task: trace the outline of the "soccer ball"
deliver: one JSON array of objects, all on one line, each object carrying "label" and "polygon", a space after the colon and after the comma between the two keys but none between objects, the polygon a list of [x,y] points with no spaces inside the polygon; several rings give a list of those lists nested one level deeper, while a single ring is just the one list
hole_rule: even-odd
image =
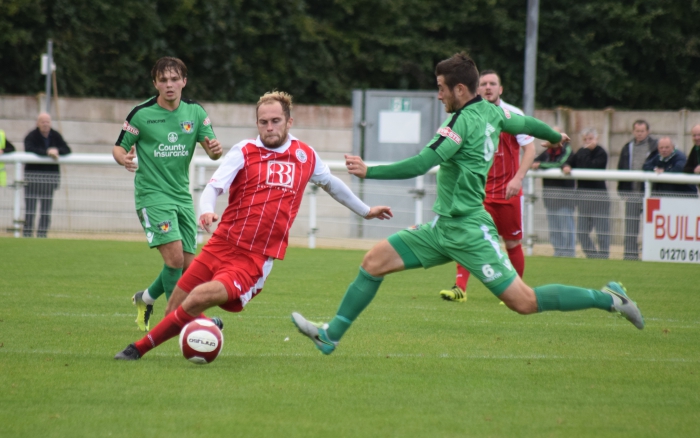
[{"label": "soccer ball", "polygon": [[184,326],[180,333],[179,342],[183,356],[190,361],[197,364],[205,364],[213,362],[217,357],[221,350],[223,345],[223,335],[220,329],[210,320],[201,318],[193,321]]}]

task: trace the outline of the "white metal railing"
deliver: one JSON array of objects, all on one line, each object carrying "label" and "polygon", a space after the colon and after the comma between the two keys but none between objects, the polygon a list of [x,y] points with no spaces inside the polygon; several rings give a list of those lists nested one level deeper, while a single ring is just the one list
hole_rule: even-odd
[{"label": "white metal railing", "polygon": [[[558,169],[529,171],[525,188],[526,198],[525,225],[527,254],[532,255],[534,228],[534,178],[568,179],[619,181],[639,181],[645,183],[645,198],[651,197],[651,183],[700,184],[700,175],[669,173],[657,174],[653,172],[606,170],[587,170],[575,169],[571,171],[571,175],[565,175]],[[41,157],[31,153],[16,152],[0,155],[0,162],[14,163],[14,180],[13,220],[14,236],[19,238],[22,224],[21,211],[22,191],[24,184],[21,164],[32,163],[54,163],[72,165],[116,165],[111,154],[90,154],[78,153],[62,156],[56,161],[47,157]],[[206,185],[206,168],[217,168],[220,163],[205,156],[194,156],[191,165],[191,191],[193,196]],[[317,206],[316,202],[317,190],[315,186],[311,186],[307,194],[309,202],[309,215],[308,246],[314,249],[316,240]],[[414,188],[407,191],[414,197],[414,209],[415,223],[423,223],[423,199],[426,193],[424,176],[416,177]],[[325,162],[332,171],[345,171],[344,160],[330,160]],[[389,164],[384,162],[366,162],[370,166],[374,165]],[[436,173],[438,168],[431,169],[430,173]]]}]

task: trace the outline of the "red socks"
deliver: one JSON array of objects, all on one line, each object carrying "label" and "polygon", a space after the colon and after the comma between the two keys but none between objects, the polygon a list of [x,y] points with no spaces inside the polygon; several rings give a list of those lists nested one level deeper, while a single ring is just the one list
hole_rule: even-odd
[{"label": "red socks", "polygon": [[512,265],[518,274],[521,278],[523,277],[525,264],[524,258],[524,254],[522,250],[522,245],[518,245],[515,247],[507,250],[510,261]]},{"label": "red socks", "polygon": [[456,286],[460,288],[464,292],[466,289],[468,281],[471,273],[459,264],[457,264]]},{"label": "red socks", "polygon": [[[522,245],[518,245],[515,247],[507,250],[508,256],[513,267],[521,278],[523,277],[525,264],[524,258],[524,254],[522,249]],[[457,263],[456,286],[460,288],[464,292],[466,289],[470,275],[469,271]]]},{"label": "red socks", "polygon": [[176,310],[168,315],[158,324],[143,338],[135,343],[136,348],[142,356],[149,351],[166,341],[178,335],[183,327],[188,323],[198,317],[187,314],[180,305]]}]

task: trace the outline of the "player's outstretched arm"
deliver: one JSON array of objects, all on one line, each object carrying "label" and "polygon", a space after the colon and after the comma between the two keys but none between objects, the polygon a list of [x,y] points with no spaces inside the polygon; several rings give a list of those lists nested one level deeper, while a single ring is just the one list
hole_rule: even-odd
[{"label": "player's outstretched arm", "polygon": [[504,116],[503,122],[503,131],[514,135],[521,134],[526,134],[531,135],[539,139],[548,141],[553,144],[568,140],[567,134],[557,132],[545,123],[533,117],[516,115],[511,113],[510,117]]},{"label": "player's outstretched arm", "polygon": [[374,179],[407,179],[422,175],[426,173],[432,168],[440,164],[444,160],[431,148],[426,146],[418,155],[387,165],[368,167],[358,156],[345,155],[346,165],[348,172],[361,178]]},{"label": "player's outstretched arm", "polygon": [[372,219],[387,220],[393,217],[393,213],[391,212],[391,208],[387,206],[375,206],[370,208],[370,211],[364,218],[368,220]]},{"label": "player's outstretched arm", "polygon": [[217,138],[211,140],[207,137],[205,137],[204,141],[200,142],[200,144],[205,150],[208,156],[213,160],[217,160],[221,157],[223,152],[223,148]]},{"label": "player's outstretched arm", "polygon": [[346,154],[345,156],[346,166],[349,174],[359,177],[364,179],[366,175],[367,167],[366,165],[360,157]]}]

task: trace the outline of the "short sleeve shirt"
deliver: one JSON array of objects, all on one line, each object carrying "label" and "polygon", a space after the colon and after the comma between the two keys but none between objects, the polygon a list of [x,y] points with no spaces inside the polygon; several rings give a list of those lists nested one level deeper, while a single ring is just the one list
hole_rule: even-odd
[{"label": "short sleeve shirt", "polygon": [[137,209],[161,204],[192,205],[192,200],[189,190],[189,167],[197,143],[203,141],[205,137],[212,139],[216,138],[211,125],[210,120],[202,106],[191,100],[182,99],[177,109],[172,112],[157,105],[157,97],[153,97],[133,108],[124,123],[116,144],[128,151],[134,144],[138,160],[138,167],[135,177],[135,200]]}]

